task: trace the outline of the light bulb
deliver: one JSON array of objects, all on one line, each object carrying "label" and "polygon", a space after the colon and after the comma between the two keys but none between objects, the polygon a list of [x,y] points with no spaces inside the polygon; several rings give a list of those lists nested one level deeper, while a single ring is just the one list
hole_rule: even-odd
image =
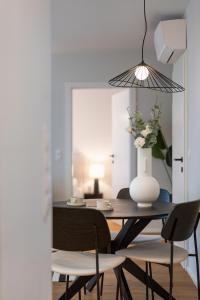
[{"label": "light bulb", "polygon": [[147,67],[142,65],[141,65],[137,67],[135,71],[135,75],[138,80],[144,80],[149,76],[149,72]]}]

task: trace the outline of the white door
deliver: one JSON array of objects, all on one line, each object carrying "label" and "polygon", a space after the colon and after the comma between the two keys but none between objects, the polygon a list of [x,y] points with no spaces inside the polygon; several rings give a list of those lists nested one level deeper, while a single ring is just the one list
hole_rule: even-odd
[{"label": "white door", "polygon": [[[185,179],[186,169],[185,153],[186,137],[186,121],[185,114],[186,100],[186,96],[185,91],[181,93],[177,93],[173,94],[172,111],[172,135],[173,155],[172,180],[173,186],[172,190],[173,198],[173,202],[177,203],[186,201],[186,195],[187,183]],[[183,86],[185,86],[185,54],[175,63],[173,70],[173,80],[179,83]]]},{"label": "white door", "polygon": [[133,145],[133,141],[132,137],[127,130],[129,126],[129,117],[127,109],[129,106],[133,111],[135,108],[136,96],[135,89],[126,89],[117,93],[112,96],[112,148],[113,152],[112,163],[112,197],[115,198],[118,192],[121,188],[128,187],[132,178],[136,176],[136,151]]}]

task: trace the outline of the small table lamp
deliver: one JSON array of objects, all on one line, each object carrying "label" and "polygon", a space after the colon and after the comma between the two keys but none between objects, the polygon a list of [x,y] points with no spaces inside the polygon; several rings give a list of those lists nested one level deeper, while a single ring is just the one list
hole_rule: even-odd
[{"label": "small table lamp", "polygon": [[94,194],[96,195],[100,194],[99,191],[99,179],[104,177],[104,165],[100,163],[93,163],[95,164],[91,164],[89,170],[89,174],[91,178],[94,178]]}]

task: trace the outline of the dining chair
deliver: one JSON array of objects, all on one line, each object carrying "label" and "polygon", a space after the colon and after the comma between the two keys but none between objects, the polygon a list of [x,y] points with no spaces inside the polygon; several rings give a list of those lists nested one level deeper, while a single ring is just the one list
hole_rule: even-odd
[{"label": "dining chair", "polygon": [[[174,245],[174,242],[179,242],[187,240],[195,231],[197,227],[199,219],[200,200],[185,203],[177,204],[172,211],[169,216],[162,230],[161,235],[167,242],[167,243],[152,242],[144,244],[140,244],[132,246],[126,249],[119,250],[117,253],[118,255],[126,257],[127,260],[137,260],[145,262],[146,268],[146,299],[148,299],[148,284],[152,278],[149,275],[148,263],[156,263],[170,266],[169,267],[170,273],[169,296],[169,300],[172,300],[173,278],[173,264],[179,263],[183,261],[188,257],[189,253],[184,248]],[[197,270],[198,288],[199,286],[199,266],[197,263]],[[195,247],[197,250],[197,243],[195,243]]]},{"label": "dining chair", "polygon": [[[108,270],[113,269],[119,274],[121,265],[126,258],[112,254],[107,254],[109,250],[111,241],[108,225],[105,218],[101,212],[95,209],[87,208],[63,208],[55,207],[53,210],[53,247],[60,250],[52,253],[52,271],[66,276],[66,299],[70,299],[69,293],[69,275],[78,276],[76,277],[84,276],[89,279],[93,274],[97,279],[97,299],[100,300],[100,292],[99,279],[101,274]],[[85,282],[82,282],[82,286],[78,288],[76,292],[78,293],[85,284]]]}]

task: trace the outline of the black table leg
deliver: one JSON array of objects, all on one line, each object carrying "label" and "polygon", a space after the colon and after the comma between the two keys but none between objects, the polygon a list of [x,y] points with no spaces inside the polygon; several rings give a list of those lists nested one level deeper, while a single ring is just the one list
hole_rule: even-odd
[{"label": "black table leg", "polygon": [[123,298],[125,300],[131,300],[133,299],[130,292],[125,276],[122,268],[120,267],[118,267],[114,269],[114,272],[116,276],[117,280],[117,281],[122,292]]},{"label": "black table leg", "polygon": [[84,287],[84,285],[94,276],[82,276],[80,277],[79,277],[72,283],[68,289],[68,292],[67,297],[66,299],[66,295],[65,293],[57,300],[68,300],[70,299]]},{"label": "black table leg", "polygon": [[94,275],[87,284],[86,287],[89,292],[91,292],[95,286],[97,281],[97,277],[98,276]]},{"label": "black table leg", "polygon": [[128,246],[139,234],[151,221],[150,219],[129,219],[122,228],[116,236],[114,241],[112,241],[112,253],[114,253],[118,250],[122,249],[123,248],[127,248]]},{"label": "black table leg", "polygon": [[[136,278],[144,284],[145,284],[145,286],[148,281],[148,286],[163,299],[168,300],[169,298],[169,293],[157,283],[154,279],[149,276],[148,275],[148,280],[147,282],[147,277],[145,272],[134,262],[131,260],[127,258],[125,262],[122,264],[123,268],[133,275]],[[175,300],[174,296],[172,299]]]}]

